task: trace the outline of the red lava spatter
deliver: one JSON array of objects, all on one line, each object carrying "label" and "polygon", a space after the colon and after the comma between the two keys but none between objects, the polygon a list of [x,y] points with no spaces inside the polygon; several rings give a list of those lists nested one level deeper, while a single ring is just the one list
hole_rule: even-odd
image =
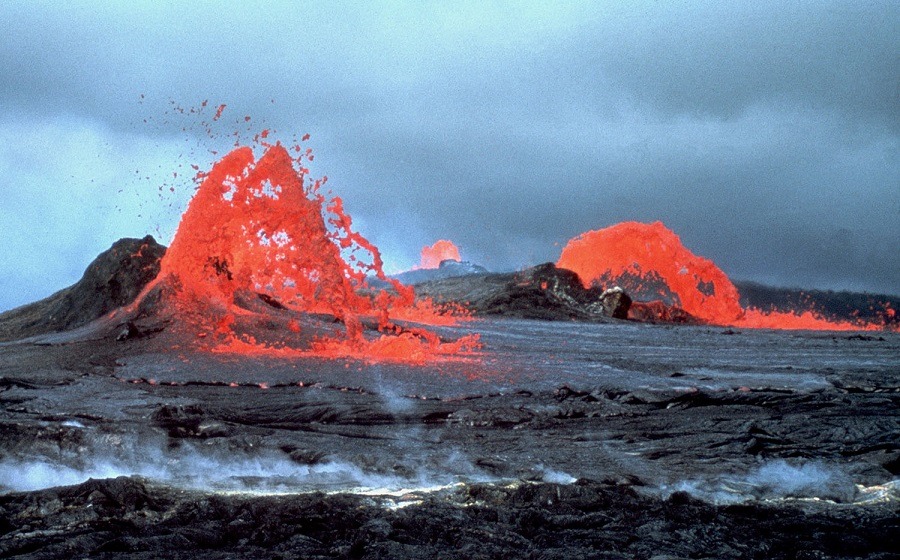
[{"label": "red lava spatter", "polygon": [[562,251],[556,266],[572,270],[580,276],[585,285],[613,283],[622,279],[630,284],[626,289],[659,294],[660,298],[668,297],[674,305],[711,324],[754,328],[826,330],[877,330],[878,325],[827,320],[811,310],[803,310],[793,313],[741,308],[738,290],[723,271],[710,260],[696,255],[685,248],[678,236],[659,222],[648,224],[636,222],[624,222],[603,229],[588,231],[569,241]]},{"label": "red lava spatter", "polygon": [[441,262],[448,260],[461,261],[460,253],[458,247],[451,241],[442,239],[437,241],[432,245],[423,247],[421,251],[421,259],[419,264],[413,267],[414,270],[419,269],[434,269],[439,268]]},{"label": "red lava spatter", "polygon": [[[344,211],[340,197],[327,200],[319,191],[325,179],[306,183],[306,168],[296,169],[287,149],[277,143],[268,145],[258,161],[250,147],[238,147],[217,162],[203,180],[183,216],[175,236],[161,263],[160,279],[170,278],[175,288],[175,304],[183,313],[207,317],[196,336],[216,342],[212,350],[254,354],[289,356],[302,355],[397,360],[418,363],[477,348],[477,337],[469,336],[447,344],[425,328],[401,328],[391,323],[392,312],[401,310],[405,319],[447,324],[448,319],[432,317],[434,310],[426,305],[416,306],[413,289],[385,277],[378,248],[352,229],[352,221]],[[290,320],[278,344],[261,343],[247,333],[236,334],[237,319],[252,312],[235,304],[239,298],[262,293],[266,300],[293,312],[333,315],[343,326],[344,336],[318,336],[303,349],[290,343],[303,329],[298,321]],[[374,275],[391,286],[390,290],[374,289],[367,284],[366,275]],[[379,335],[373,339],[364,337],[364,320],[378,323]]]}]

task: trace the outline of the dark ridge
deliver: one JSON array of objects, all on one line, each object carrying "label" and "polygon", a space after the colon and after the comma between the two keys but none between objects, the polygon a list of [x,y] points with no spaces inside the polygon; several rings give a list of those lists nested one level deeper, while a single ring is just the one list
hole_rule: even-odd
[{"label": "dark ridge", "polygon": [[475,315],[498,316],[550,320],[572,320],[605,321],[614,316],[624,318],[631,301],[625,293],[618,292],[604,296],[604,291],[598,288],[584,288],[577,274],[570,270],[558,268],[552,263],[546,263],[519,272],[479,274],[440,279],[416,284],[417,296],[429,297],[438,303],[454,302],[466,305]]},{"label": "dark ridge", "polygon": [[[744,308],[753,307],[766,311],[776,311],[789,312],[799,310],[813,310],[832,320],[849,320],[860,319],[868,322],[883,323],[889,326],[900,326],[900,314],[896,313],[900,308],[900,297],[881,294],[874,294],[843,291],[802,290],[797,288],[778,288],[747,281],[734,281],[740,295],[740,303]],[[895,311],[892,317],[887,311],[887,307]]]},{"label": "dark ridge", "polygon": [[416,269],[403,272],[392,276],[392,277],[404,284],[411,285],[415,285],[424,282],[453,277],[463,276],[475,274],[485,274],[489,271],[482,266],[465,261],[444,260],[440,263],[439,268],[433,269]]},{"label": "dark ridge", "polygon": [[44,299],[0,314],[0,341],[14,340],[36,335],[69,330],[86,324],[118,308],[132,303],[148,283],[155,279],[160,270],[160,262],[166,248],[149,235],[142,239],[124,238],[114,243],[111,248],[99,255],[87,268],[82,278],[75,284]]}]

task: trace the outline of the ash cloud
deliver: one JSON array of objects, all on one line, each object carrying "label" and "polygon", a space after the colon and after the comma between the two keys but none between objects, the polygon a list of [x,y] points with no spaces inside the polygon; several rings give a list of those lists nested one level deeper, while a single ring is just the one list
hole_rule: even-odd
[{"label": "ash cloud", "polygon": [[[900,293],[900,255],[892,249],[900,238],[900,123],[896,33],[900,9],[894,1],[730,4],[584,2],[551,7],[540,4],[354,5],[284,3],[253,11],[214,3],[172,9],[111,3],[82,8],[40,2],[0,7],[4,20],[16,22],[0,40],[0,165],[6,184],[0,233],[0,310],[31,301],[74,282],[90,259],[119,237],[156,233],[167,244],[179,217],[172,198],[156,195],[180,156],[200,164],[212,161],[198,137],[185,145],[180,121],[141,123],[166,111],[170,98],[181,104],[226,103],[229,120],[251,115],[254,122],[289,135],[311,133],[316,175],[326,174],[363,232],[381,247],[391,268],[414,265],[421,247],[443,237],[460,245],[464,258],[500,271],[555,259],[569,237],[623,220],[664,221],[696,253],[712,258],[733,278],[804,287]],[[187,182],[177,183],[176,208],[193,191]],[[38,142],[19,142],[24,130],[43,130]],[[85,129],[101,139],[96,145],[78,141]]]}]

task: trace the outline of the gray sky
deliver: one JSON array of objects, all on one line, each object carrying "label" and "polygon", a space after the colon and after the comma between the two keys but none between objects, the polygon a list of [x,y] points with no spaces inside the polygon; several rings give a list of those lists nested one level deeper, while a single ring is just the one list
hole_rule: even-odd
[{"label": "gray sky", "polygon": [[285,2],[275,7],[231,7],[215,2],[152,2],[3,2],[0,10],[0,152],[0,310],[35,300],[76,281],[92,258],[120,237],[153,234],[168,244],[194,186],[187,179],[188,164],[210,165],[215,144],[190,119],[174,114],[170,100],[186,108],[227,103],[220,132],[243,126],[275,128],[283,141],[310,133],[315,175],[326,175],[362,233],[379,245],[392,271],[412,267],[422,246],[444,237],[459,244],[463,258],[502,271],[555,259],[570,236],[625,220],[664,221],[693,252],[711,258],[733,278],[796,287],[900,292],[900,4],[893,1],[661,2],[358,2]]}]

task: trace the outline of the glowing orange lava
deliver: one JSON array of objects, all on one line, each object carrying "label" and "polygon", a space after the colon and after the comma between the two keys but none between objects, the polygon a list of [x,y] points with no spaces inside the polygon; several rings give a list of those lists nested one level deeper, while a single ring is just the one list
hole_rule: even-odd
[{"label": "glowing orange lava", "polygon": [[679,307],[698,318],[712,324],[756,328],[827,330],[847,330],[876,329],[877,325],[827,320],[810,309],[792,313],[741,308],[738,290],[724,272],[710,260],[696,255],[683,246],[679,237],[660,222],[649,224],[634,222],[624,222],[604,229],[588,231],[569,241],[562,251],[557,266],[575,271],[587,286],[596,285],[603,287],[619,285],[639,300],[661,300],[667,304]]},{"label": "glowing orange lava", "polygon": [[461,261],[460,253],[458,248],[452,241],[446,240],[438,240],[433,245],[423,247],[421,251],[421,262],[412,269],[434,269],[439,268],[441,261],[448,260]]},{"label": "glowing orange lava", "polygon": [[695,255],[685,248],[678,237],[660,222],[649,224],[634,222],[624,222],[611,227],[587,232],[569,241],[562,251],[557,266],[575,271],[588,286],[594,282],[611,283],[615,280],[630,279],[623,287],[627,292],[648,297],[653,291],[656,298],[681,308],[699,318],[713,323],[730,324],[740,318],[743,312],[737,290],[728,278],[712,261]]},{"label": "glowing orange lava", "polygon": [[[324,356],[350,356],[368,359],[391,359],[416,362],[476,348],[477,337],[467,337],[451,343],[442,342],[435,334],[423,329],[402,329],[391,322],[392,313],[402,311],[404,318],[446,324],[447,318],[435,319],[436,310],[416,304],[412,289],[384,276],[380,253],[373,244],[355,231],[339,197],[327,201],[319,191],[325,179],[306,183],[306,168],[296,169],[287,150],[279,144],[263,144],[267,149],[257,161],[250,147],[240,147],[223,157],[204,178],[182,218],[176,234],[162,261],[160,278],[170,278],[175,286],[175,302],[182,312],[205,317],[198,338],[212,335],[217,351],[294,355],[311,353]],[[302,339],[303,326],[295,317],[285,321],[277,344],[263,343],[247,333],[238,334],[242,316],[252,314],[252,306],[238,304],[248,301],[258,302],[257,297],[273,308],[287,312],[332,315],[344,326],[344,336],[318,336],[301,349],[290,341]],[[373,289],[365,280],[370,274],[389,284],[389,289]],[[365,324],[377,324],[378,336],[373,339],[364,337]]]}]

